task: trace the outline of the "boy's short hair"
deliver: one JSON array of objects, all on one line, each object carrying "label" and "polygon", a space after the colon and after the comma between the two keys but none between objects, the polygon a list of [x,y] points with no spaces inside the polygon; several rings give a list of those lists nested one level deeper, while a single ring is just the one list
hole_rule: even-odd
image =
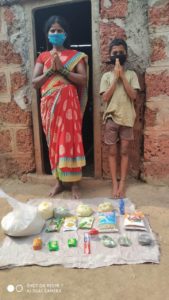
[{"label": "boy's short hair", "polygon": [[114,46],[118,46],[122,45],[126,51],[126,54],[128,50],[127,43],[126,44],[125,40],[117,38],[113,39],[115,40],[112,40],[109,46],[109,54]]}]

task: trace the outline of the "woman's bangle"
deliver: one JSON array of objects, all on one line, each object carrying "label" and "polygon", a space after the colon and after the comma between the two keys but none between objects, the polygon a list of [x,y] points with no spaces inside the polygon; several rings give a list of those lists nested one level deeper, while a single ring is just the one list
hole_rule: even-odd
[{"label": "woman's bangle", "polygon": [[70,71],[65,67],[61,67],[58,71],[60,74],[66,77],[68,77],[70,73]]},{"label": "woman's bangle", "polygon": [[45,72],[45,77],[49,78],[51,75],[55,74],[55,71],[52,69],[50,69]]}]

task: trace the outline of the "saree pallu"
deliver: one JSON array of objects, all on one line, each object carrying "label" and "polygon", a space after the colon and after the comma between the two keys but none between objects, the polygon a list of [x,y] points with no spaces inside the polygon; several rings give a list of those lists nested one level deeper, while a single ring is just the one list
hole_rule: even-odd
[{"label": "saree pallu", "polygon": [[82,176],[82,167],[86,165],[81,132],[82,128],[82,116],[79,98],[76,86],[59,78],[59,80],[56,75],[48,80],[46,85],[42,87],[41,110],[41,114],[43,129],[45,133],[49,151],[49,156],[52,174],[62,182],[75,182],[80,180]]}]

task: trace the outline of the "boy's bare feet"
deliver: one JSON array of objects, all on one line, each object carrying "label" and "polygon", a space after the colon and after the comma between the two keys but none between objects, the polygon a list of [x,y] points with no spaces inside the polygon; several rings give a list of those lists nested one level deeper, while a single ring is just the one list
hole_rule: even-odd
[{"label": "boy's bare feet", "polygon": [[72,195],[73,199],[79,199],[81,195],[80,190],[79,184],[77,183],[73,183],[72,186]]},{"label": "boy's bare feet", "polygon": [[54,187],[53,187],[49,193],[49,196],[52,197],[57,194],[62,192],[64,189],[62,183],[63,182],[58,181]]},{"label": "boy's bare feet", "polygon": [[121,179],[119,183],[119,186],[117,192],[117,196],[118,198],[122,198],[125,197],[125,180],[123,180]]},{"label": "boy's bare feet", "polygon": [[113,194],[112,195],[113,199],[116,199],[117,198],[118,186],[118,182],[116,181],[114,182],[113,183]]}]

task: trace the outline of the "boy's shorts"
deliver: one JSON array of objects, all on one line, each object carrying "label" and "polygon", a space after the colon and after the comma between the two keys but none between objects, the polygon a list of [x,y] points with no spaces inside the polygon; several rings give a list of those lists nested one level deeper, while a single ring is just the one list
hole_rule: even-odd
[{"label": "boy's shorts", "polygon": [[110,118],[106,120],[104,136],[104,140],[105,144],[109,145],[116,144],[120,138],[120,140],[126,140],[130,141],[134,139],[133,131],[133,127],[123,126],[116,123]]}]

